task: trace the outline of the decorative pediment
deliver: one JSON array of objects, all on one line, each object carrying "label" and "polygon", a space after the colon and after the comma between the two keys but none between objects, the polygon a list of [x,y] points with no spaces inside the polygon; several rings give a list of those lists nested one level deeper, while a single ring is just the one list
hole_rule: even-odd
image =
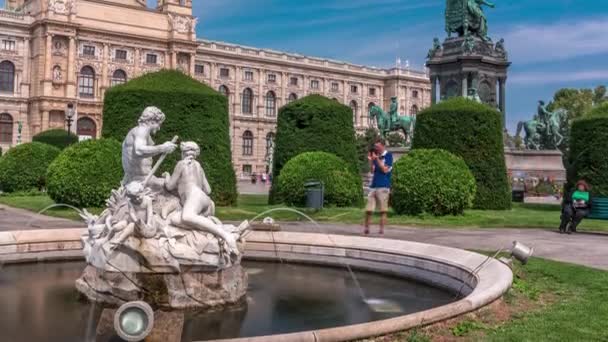
[{"label": "decorative pediment", "polygon": [[168,19],[171,29],[176,32],[184,34],[190,33],[194,33],[195,29],[198,19],[185,16],[181,16],[170,13],[168,15]]},{"label": "decorative pediment", "polygon": [[56,14],[60,14],[65,15],[76,13],[76,0],[48,0],[48,11],[52,11]]}]

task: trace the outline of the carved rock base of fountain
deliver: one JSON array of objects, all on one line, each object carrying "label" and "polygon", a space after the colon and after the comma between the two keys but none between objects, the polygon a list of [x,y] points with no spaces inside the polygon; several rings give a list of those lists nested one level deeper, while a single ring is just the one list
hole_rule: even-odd
[{"label": "carved rock base of fountain", "polygon": [[86,267],[81,277],[76,282],[76,286],[79,291],[91,300],[111,305],[120,305],[129,301],[142,300],[157,308],[185,309],[208,309],[219,308],[239,303],[243,300],[247,289],[247,274],[239,264],[224,269],[212,271],[196,269],[184,270],[180,273],[141,273],[113,272],[102,270],[90,265]]}]

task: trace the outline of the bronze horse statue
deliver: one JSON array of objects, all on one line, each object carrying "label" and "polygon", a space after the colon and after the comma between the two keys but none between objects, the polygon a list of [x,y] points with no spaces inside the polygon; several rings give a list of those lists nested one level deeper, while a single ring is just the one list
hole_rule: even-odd
[{"label": "bronze horse statue", "polygon": [[411,116],[397,116],[393,120],[387,113],[383,111],[381,107],[377,106],[373,106],[370,108],[369,115],[370,119],[376,119],[377,127],[382,137],[386,138],[387,134],[393,131],[402,131],[405,136],[407,142],[408,138],[410,141],[413,136],[414,127],[415,123],[415,117]]}]

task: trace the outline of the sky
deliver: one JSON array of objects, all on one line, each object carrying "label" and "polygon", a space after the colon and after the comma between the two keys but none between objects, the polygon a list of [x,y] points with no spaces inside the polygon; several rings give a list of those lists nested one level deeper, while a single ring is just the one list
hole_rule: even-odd
[{"label": "sky", "polygon": [[[199,18],[197,37],[327,58],[378,67],[393,67],[397,58],[409,62],[412,68],[423,69],[426,55],[434,37],[445,38],[444,25],[445,0],[193,0],[193,13]],[[496,9],[486,8],[490,36],[495,42],[503,37],[512,63],[507,82],[507,125],[512,130],[518,121],[532,117],[538,100],[550,100],[557,89],[565,87],[586,88],[608,83],[608,0],[494,0]],[[147,0],[155,4],[157,0]]]},{"label": "sky", "polygon": [[[408,60],[412,68],[422,69],[426,55],[434,37],[445,38],[444,23],[445,0],[194,0],[194,15],[199,17],[198,37],[335,59],[377,67],[393,67],[397,58]],[[495,42],[503,37],[512,63],[507,82],[507,124],[512,131],[518,121],[530,118],[536,110],[537,100],[549,101],[557,89],[565,87],[586,88],[608,83],[608,0],[494,0],[496,9],[486,8],[490,36]]]}]

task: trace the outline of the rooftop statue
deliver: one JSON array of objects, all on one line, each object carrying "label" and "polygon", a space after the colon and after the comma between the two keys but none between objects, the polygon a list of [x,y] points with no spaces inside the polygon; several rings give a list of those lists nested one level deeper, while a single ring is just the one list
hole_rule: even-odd
[{"label": "rooftop statue", "polygon": [[494,4],[485,0],[446,0],[446,11],[445,15],[446,19],[446,32],[450,38],[452,33],[456,33],[460,36],[465,36],[474,35],[486,41],[490,40],[488,37],[488,31],[487,20],[482,6],[486,5],[494,9]]},{"label": "rooftop statue", "polygon": [[398,103],[396,97],[392,97],[389,111],[388,113],[384,112],[382,108],[378,106],[371,106],[369,113],[370,120],[376,120],[378,130],[384,139],[390,132],[397,131],[402,131],[405,136],[406,140],[411,140],[413,133],[415,121],[415,118],[411,116],[401,115],[398,112]]},{"label": "rooftop statue", "polygon": [[[151,305],[171,308],[210,307],[237,302],[246,292],[247,278],[240,265],[244,243],[243,234],[250,228],[247,220],[237,227],[223,223],[215,217],[215,205],[210,196],[211,190],[202,166],[196,158],[200,155],[200,147],[195,142],[183,142],[180,146],[183,158],[176,164],[173,174],[165,173],[160,177],[153,176],[166,157],[175,150],[177,139],[155,146],[150,136],[159,130],[166,116],[157,107],[148,107],[143,112],[136,127],[129,132],[123,142],[122,159],[125,174],[120,188],[112,191],[112,195],[107,201],[107,208],[98,216],[92,215],[85,210],[82,215],[88,226],[88,232],[83,235],[84,253],[88,265],[83,275],[77,282],[77,288],[92,300],[117,305],[130,300],[141,300],[149,291],[147,281],[161,282],[168,292],[157,298],[147,298]],[[219,291],[201,291],[211,281]],[[218,272],[222,272],[221,282],[217,283]],[[155,155],[159,159],[152,165]]]},{"label": "rooftop statue", "polygon": [[437,53],[438,52],[442,50],[442,47],[440,42],[438,38],[434,38],[433,41],[433,46],[429,51],[427,55],[427,58],[430,59],[434,57]]}]

